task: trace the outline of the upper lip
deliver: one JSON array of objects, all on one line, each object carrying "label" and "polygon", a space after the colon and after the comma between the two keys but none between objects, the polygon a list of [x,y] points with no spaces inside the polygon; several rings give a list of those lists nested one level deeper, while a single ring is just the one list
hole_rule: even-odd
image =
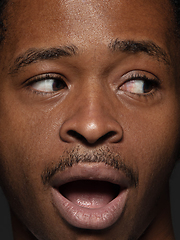
[{"label": "upper lip", "polygon": [[60,171],[55,174],[50,181],[50,185],[54,188],[58,188],[62,185],[67,183],[79,180],[92,180],[105,181],[110,182],[110,183],[119,185],[122,189],[127,188],[131,186],[131,181],[123,172],[103,163],[79,163],[71,167],[69,167],[63,171]]}]

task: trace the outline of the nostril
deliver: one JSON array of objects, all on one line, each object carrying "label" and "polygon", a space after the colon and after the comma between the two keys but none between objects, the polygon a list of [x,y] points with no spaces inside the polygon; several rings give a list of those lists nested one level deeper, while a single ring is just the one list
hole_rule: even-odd
[{"label": "nostril", "polygon": [[111,131],[102,136],[98,139],[98,142],[100,142],[110,139],[114,138],[114,135],[115,137],[117,133],[115,131]]},{"label": "nostril", "polygon": [[69,130],[67,133],[68,135],[75,139],[79,140],[83,142],[86,142],[87,141],[86,138],[77,132],[73,130]]},{"label": "nostril", "polygon": [[73,143],[78,142],[87,145],[93,146],[105,143],[118,143],[122,141],[123,135],[123,130],[121,126],[118,122],[111,118],[106,118],[108,117],[103,115],[101,116],[94,116],[94,118],[90,117],[88,119],[84,117],[78,115],[72,117],[63,123],[59,131],[59,135],[61,140],[67,143]]},{"label": "nostril", "polygon": [[105,134],[97,139],[96,138],[89,140],[91,139],[86,139],[84,136],[73,130],[70,130],[66,133],[72,138],[78,140],[85,143],[86,144],[92,144],[90,145],[95,144],[100,144],[106,141],[107,140],[112,140],[112,142],[117,142],[119,141],[115,141],[115,140],[117,133],[115,131],[111,131]]},{"label": "nostril", "polygon": [[117,133],[115,131],[111,131],[105,134],[105,135],[100,138],[100,139],[103,138],[108,138],[106,139],[114,137]]}]

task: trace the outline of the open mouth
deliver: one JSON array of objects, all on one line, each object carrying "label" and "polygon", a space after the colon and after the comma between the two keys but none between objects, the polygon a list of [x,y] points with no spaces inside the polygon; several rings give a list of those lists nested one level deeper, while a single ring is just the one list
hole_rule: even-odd
[{"label": "open mouth", "polygon": [[57,211],[62,218],[71,225],[78,228],[98,230],[107,228],[114,224],[118,219],[122,217],[125,209],[130,184],[130,180],[120,171],[113,169],[113,168],[102,163],[90,164],[82,163],[67,169],[66,170],[55,175],[51,183],[52,189],[52,202]]},{"label": "open mouth", "polygon": [[78,180],[76,181],[70,182],[63,185],[59,188],[59,192],[66,198],[73,203],[79,206],[86,208],[99,208],[103,207],[117,197],[120,191],[120,187],[119,185],[104,181],[88,180]]}]

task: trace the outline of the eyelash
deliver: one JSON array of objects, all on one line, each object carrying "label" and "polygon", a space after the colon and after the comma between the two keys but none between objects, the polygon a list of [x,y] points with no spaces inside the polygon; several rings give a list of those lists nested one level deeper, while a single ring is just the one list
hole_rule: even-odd
[{"label": "eyelash", "polygon": [[[120,88],[126,83],[134,80],[138,80],[142,81],[147,82],[152,85],[152,90],[148,92],[144,93],[136,93],[125,91],[124,92],[129,95],[133,97],[143,98],[154,97],[154,95],[157,91],[156,90],[160,87],[161,83],[159,79],[155,77],[153,78],[149,78],[147,75],[139,73],[133,73],[127,77],[127,79],[119,88],[119,90],[121,90]],[[62,75],[54,73],[46,73],[27,80],[24,83],[34,94],[39,95],[45,96],[46,95],[54,95],[56,92],[51,92],[39,91],[33,88],[32,85],[37,82],[43,81],[44,80],[53,79],[59,81],[60,81],[64,84],[63,88],[67,88],[67,83],[66,85],[65,77]],[[59,94],[61,91],[57,91]]]},{"label": "eyelash", "polygon": [[[151,83],[152,84],[154,89],[156,89],[161,86],[159,85],[161,84],[158,78],[150,78],[145,75],[146,74],[142,75],[138,73],[134,74],[134,73],[130,75],[130,76],[122,85],[126,83],[127,82],[129,82],[135,80],[141,80],[145,82]],[[152,95],[154,92],[155,91],[151,91],[148,93],[140,94],[136,93],[132,93],[130,94],[134,94],[142,96]]]},{"label": "eyelash", "polygon": [[53,73],[47,73],[39,76],[35,76],[34,78],[26,80],[24,83],[28,88],[30,88],[33,93],[44,95],[50,94],[54,94],[54,92],[45,92],[36,90],[32,88],[31,88],[31,84],[32,85],[37,82],[39,82],[45,80],[52,79],[60,81],[62,81],[66,87],[67,87],[66,83],[64,78],[66,78],[62,75],[61,75]]},{"label": "eyelash", "polygon": [[27,79],[25,83],[27,83],[29,85],[36,82],[41,81],[48,79],[52,79],[65,81],[64,80],[64,76],[63,76],[56,74],[50,73],[46,73],[48,74],[44,74],[39,76],[37,76],[32,79],[28,80]]},{"label": "eyelash", "polygon": [[138,73],[134,74],[133,73],[127,81],[136,80],[140,80],[149,81],[158,85],[160,83],[158,79],[154,77],[155,78],[150,78],[145,75],[142,75]]}]

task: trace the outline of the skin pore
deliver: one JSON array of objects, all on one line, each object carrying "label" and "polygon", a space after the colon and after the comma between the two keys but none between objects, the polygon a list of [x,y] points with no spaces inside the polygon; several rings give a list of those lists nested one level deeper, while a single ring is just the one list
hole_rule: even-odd
[{"label": "skin pore", "polygon": [[[168,184],[170,175],[179,155],[178,149],[180,133],[179,58],[179,43],[174,33],[175,25],[172,7],[168,0],[123,0],[119,1],[97,0],[25,0],[9,0],[5,11],[6,17],[5,23],[7,30],[1,46],[0,67],[1,74],[0,89],[0,182],[11,208],[14,239],[41,240],[55,240],[59,239],[86,240],[174,240],[170,214]],[[77,210],[76,221],[71,211],[67,218],[63,207],[59,206],[55,189],[58,184],[67,183],[67,179],[80,181],[86,175],[85,183],[89,186],[89,181],[96,183],[102,178],[114,183],[120,180],[124,204],[119,203],[122,209],[111,222],[106,214],[103,224],[96,215],[84,214],[82,218]],[[71,194],[62,189],[65,196]]]}]

